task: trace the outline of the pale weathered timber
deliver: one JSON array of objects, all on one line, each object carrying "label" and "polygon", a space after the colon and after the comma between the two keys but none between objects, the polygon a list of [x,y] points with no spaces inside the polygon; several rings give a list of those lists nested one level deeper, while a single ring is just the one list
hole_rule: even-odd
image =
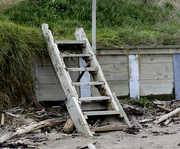
[{"label": "pale weathered timber", "polygon": [[164,125],[168,126],[167,125],[174,119],[172,118],[167,119],[164,123]]},{"label": "pale weathered timber", "polygon": [[104,48],[99,48],[97,49],[97,53],[100,55],[121,55],[138,54],[142,55],[146,54],[144,55],[153,54],[171,54],[180,53],[180,47],[179,45],[176,45],[172,46],[138,46],[134,47],[136,46],[119,47],[115,48],[116,47]]},{"label": "pale weathered timber", "polygon": [[178,108],[173,111],[167,114],[162,116],[157,120],[154,121],[155,124],[158,124],[167,119],[179,113],[180,113],[180,108]]},{"label": "pale weathered timber", "polygon": [[86,135],[91,136],[93,136],[93,134],[90,129],[88,125],[87,121],[86,121],[81,109],[76,98],[72,95],[71,94],[70,99],[66,104],[67,108],[72,120],[73,120],[75,126],[77,130],[77,132],[79,132]]},{"label": "pale weathered timber", "polygon": [[102,82],[72,82],[72,85],[75,86],[88,85],[104,85],[106,83]]},{"label": "pale weathered timber", "polygon": [[77,95],[77,91],[76,93],[75,86],[74,88],[71,84],[72,81],[69,74],[65,69],[66,67],[63,61],[60,57],[60,51],[58,49],[57,44],[55,44],[51,31],[48,29],[48,25],[46,24],[42,24],[42,28],[44,37],[46,38],[46,42],[48,43],[48,48],[50,57],[55,69],[57,76],[61,83],[65,93],[68,97],[72,95],[70,94],[74,94],[78,99]]},{"label": "pale weathered timber", "polygon": [[107,126],[95,127],[91,128],[91,130],[96,132],[109,131],[122,130],[128,128],[128,126],[127,125],[119,126],[113,126],[109,125],[111,126]]},{"label": "pale weathered timber", "polygon": [[63,128],[63,132],[68,133],[68,134],[73,131],[74,127],[74,124],[71,118],[68,118]]},{"label": "pale weathered timber", "polygon": [[93,75],[93,78],[96,82],[96,80],[101,81],[105,82],[104,83],[104,87],[105,93],[100,90],[99,89],[101,96],[108,95],[106,96],[111,96],[112,100],[111,99],[111,104],[109,105],[109,109],[117,110],[118,112],[119,108],[116,103],[113,96],[111,91],[108,85],[103,73],[101,68],[92,49],[88,40],[83,29],[84,28],[77,28],[75,33],[76,39],[77,40],[85,40],[86,42],[86,48],[84,52],[87,53],[88,53],[92,54],[91,63],[91,67],[94,66],[98,67],[98,73],[95,75]]},{"label": "pale weathered timber", "polygon": [[79,101],[84,102],[96,101],[109,100],[112,98],[108,96],[97,96],[95,97],[83,97],[79,98]]},{"label": "pale weathered timber", "polygon": [[66,68],[67,71],[97,71],[99,69],[96,67],[87,67],[83,68]]},{"label": "pale weathered timber", "polygon": [[[87,112],[83,112],[84,114],[84,116],[91,116],[104,115],[115,115],[122,114],[122,112],[120,111],[112,110],[114,111],[107,110],[109,111],[93,111]],[[122,117],[122,116],[121,115],[121,117]]]},{"label": "pale weathered timber", "polygon": [[117,98],[116,94],[114,92],[113,94],[114,98],[116,102],[119,107],[119,108],[122,112],[123,118],[124,123],[125,123],[130,127],[132,127],[132,125],[129,120],[125,112],[118,99]]},{"label": "pale weathered timber", "polygon": [[62,122],[62,119],[61,121],[58,117],[58,119],[50,119],[38,122],[39,123],[33,123],[28,126],[27,126],[20,128],[16,129],[16,131],[14,132],[8,133],[4,135],[0,138],[0,143],[2,143],[8,140],[23,134],[27,133],[32,132],[38,129],[52,125],[59,122]]},{"label": "pale weathered timber", "polygon": [[72,45],[77,44],[85,44],[85,41],[81,41],[73,40],[55,40],[55,43],[58,44],[63,44],[61,45],[66,44],[74,44]]},{"label": "pale weathered timber", "polygon": [[4,114],[1,114],[1,126],[4,126],[4,122],[5,118],[4,120]]},{"label": "pale weathered timber", "polygon": [[86,57],[90,58],[91,56],[91,54],[62,54],[61,56],[65,58],[66,57]]}]

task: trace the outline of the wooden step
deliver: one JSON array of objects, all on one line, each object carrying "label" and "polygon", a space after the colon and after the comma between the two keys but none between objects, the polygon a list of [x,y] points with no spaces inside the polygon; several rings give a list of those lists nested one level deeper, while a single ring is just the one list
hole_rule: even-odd
[{"label": "wooden step", "polygon": [[90,54],[62,54],[61,56],[65,58],[66,57],[82,57],[87,58],[85,57],[90,58],[91,58],[92,55]]},{"label": "wooden step", "polygon": [[66,68],[67,71],[97,71],[98,69],[98,67],[87,67],[83,68],[84,67],[80,68]]},{"label": "wooden step", "polygon": [[89,116],[96,116],[109,115],[119,115],[120,114],[122,118],[122,113],[119,109],[118,111],[114,110],[109,110],[111,111],[97,111],[83,112],[83,113],[86,118]]},{"label": "wooden step", "polygon": [[96,97],[85,97],[79,98],[79,101],[84,102],[96,101],[109,100],[112,98],[109,96],[98,96]]},{"label": "wooden step", "polygon": [[108,125],[108,126],[94,127],[91,128],[91,132],[92,131],[98,132],[109,131],[122,130],[128,128],[128,125],[116,126]]},{"label": "wooden step", "polygon": [[72,82],[73,87],[74,86],[78,86],[89,85],[104,85],[104,82]]},{"label": "wooden step", "polygon": [[59,45],[70,44],[81,45],[86,44],[86,41],[72,40],[55,40],[55,43]]}]

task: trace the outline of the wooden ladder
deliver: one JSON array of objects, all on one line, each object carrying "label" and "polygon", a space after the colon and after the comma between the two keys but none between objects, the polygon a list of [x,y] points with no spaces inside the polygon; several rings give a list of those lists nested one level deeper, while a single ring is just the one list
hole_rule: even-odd
[{"label": "wooden ladder", "polygon": [[[88,118],[95,116],[95,117],[100,116],[114,116],[118,117],[123,120],[126,124],[126,126],[131,127],[131,125],[126,115],[115,94],[111,92],[111,91],[107,83],[103,73],[94,53],[93,52],[90,44],[84,32],[83,28],[77,28],[75,34],[77,40],[67,41],[54,41],[54,39],[51,32],[48,28],[48,24],[42,24],[43,35],[46,39],[47,44],[50,57],[55,69],[58,78],[62,86],[67,97],[67,101],[66,105],[69,113],[78,132],[86,135],[93,136],[95,131],[108,130],[115,130],[125,128],[120,126],[112,127],[107,127],[93,128],[88,125]],[[98,90],[101,96],[93,97],[85,97],[79,98],[78,94],[75,87],[78,86],[82,86],[84,85],[90,85],[95,86]],[[87,63],[86,67],[82,68],[67,68],[64,62],[65,57],[82,57]],[[64,45],[68,44],[68,45],[72,44],[81,45],[83,49],[82,53],[78,54],[64,54],[59,51],[58,46],[62,44]],[[88,82],[79,82],[80,78],[81,78],[85,71],[88,71],[91,75],[94,81]],[[79,71],[81,72],[78,79],[77,78],[78,82],[72,82],[69,72],[73,71]],[[97,105],[90,109],[86,109],[86,105],[82,110],[83,103],[89,104],[92,103]],[[104,105],[105,109],[98,107],[99,104]]]}]

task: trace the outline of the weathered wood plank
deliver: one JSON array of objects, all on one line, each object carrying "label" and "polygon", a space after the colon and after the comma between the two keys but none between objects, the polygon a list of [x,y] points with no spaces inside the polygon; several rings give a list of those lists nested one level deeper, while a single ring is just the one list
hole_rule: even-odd
[{"label": "weathered wood plank", "polygon": [[149,64],[164,63],[173,63],[173,59],[172,54],[168,54],[170,55],[140,55],[140,63],[143,64]]},{"label": "weathered wood plank", "polygon": [[61,83],[63,88],[66,95],[66,96],[70,96],[70,94],[74,94],[76,96],[76,100],[78,98],[77,95],[78,97],[75,87],[71,85],[72,80],[71,79],[69,75],[65,69],[65,65],[63,61],[60,57],[60,51],[58,49],[57,44],[54,43],[54,40],[51,32],[48,28],[48,25],[46,24],[42,24],[42,28],[44,37],[46,38],[46,42],[48,43],[48,49],[50,57],[55,69],[57,76]]},{"label": "weathered wood plank", "polygon": [[102,65],[103,64],[128,64],[128,56],[126,55],[101,55],[99,56],[97,55],[98,62]]},{"label": "weathered wood plank", "polygon": [[88,67],[84,68],[66,68],[67,71],[97,71],[99,69],[96,67]]},{"label": "weathered wood plank", "polygon": [[77,131],[81,133],[89,136],[93,136],[93,135],[90,129],[89,128],[89,127],[86,120],[85,119],[81,109],[78,103],[78,102],[75,97],[71,96],[67,103],[66,104],[69,114],[70,112],[71,119],[72,119],[77,130]]},{"label": "weathered wood plank", "polygon": [[95,97],[83,97],[78,99],[82,102],[89,101],[105,100],[108,100],[112,98],[108,96],[97,96]]},{"label": "weathered wood plank", "polygon": [[151,54],[173,54],[177,53],[176,54],[180,53],[180,48],[174,49],[168,49],[168,46],[167,49],[156,49],[158,48],[150,49],[139,49],[141,50],[135,49],[128,49],[130,50],[124,49],[114,49],[108,50],[100,49],[102,50],[97,49],[98,56],[99,55],[126,55],[131,54],[129,55],[138,54],[144,55]]},{"label": "weathered wood plank", "polygon": [[95,127],[91,128],[91,131],[99,132],[108,131],[113,131],[122,130],[128,128],[128,126],[127,125],[117,126],[113,126],[109,125],[111,126],[107,126]]},{"label": "weathered wood plank", "polygon": [[140,79],[157,79],[161,80],[172,79],[173,77],[173,63],[167,63],[163,62],[165,63],[161,63],[145,64],[141,64],[140,73]]},{"label": "weathered wood plank", "polygon": [[[122,81],[120,80],[107,80],[108,83],[110,88],[111,88],[111,91],[116,93],[117,96],[128,96],[129,94],[129,81],[127,80]],[[99,96],[99,93],[97,92],[97,88],[96,90],[93,86],[91,86],[92,94],[92,96]]]},{"label": "weathered wood plank", "polygon": [[175,90],[175,96],[176,100],[180,100],[180,68],[179,70],[180,66],[180,54],[174,54],[173,57],[174,64],[173,62],[174,66],[173,64],[174,68],[174,76]]},{"label": "weathered wood plank", "polygon": [[139,66],[138,55],[129,55],[129,74],[130,78],[129,83],[130,88],[129,86],[130,90],[130,98],[138,98],[138,100],[140,96],[139,89]]},{"label": "weathered wood plank", "polygon": [[118,110],[120,111],[112,110],[114,111],[93,111],[87,112],[83,112],[84,116],[91,116],[104,115],[115,115],[122,114],[122,111]]},{"label": "weathered wood plank", "polygon": [[87,42],[83,41],[71,40],[55,40],[55,43],[58,44],[74,44],[72,45],[77,44],[85,44]]},{"label": "weathered wood plank", "polygon": [[72,85],[75,86],[88,85],[104,85],[104,82],[72,82]]},{"label": "weathered wood plank", "polygon": [[89,57],[90,59],[91,55],[92,54],[62,54],[61,56],[65,58],[66,57]]},{"label": "weathered wood plank", "polygon": [[161,81],[163,80],[157,80],[153,79],[155,80],[140,80],[140,94],[141,96],[154,95],[172,94],[174,86],[174,81],[173,79],[165,80]]},{"label": "weathered wood plank", "polygon": [[39,101],[62,101],[66,99],[66,95],[65,95],[63,90],[60,84],[48,84],[44,85],[39,85],[39,93],[40,93],[39,97]]}]

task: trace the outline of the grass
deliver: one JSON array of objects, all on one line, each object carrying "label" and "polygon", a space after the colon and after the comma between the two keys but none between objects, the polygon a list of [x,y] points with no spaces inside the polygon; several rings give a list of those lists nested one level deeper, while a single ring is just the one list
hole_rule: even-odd
[{"label": "grass", "polygon": [[35,60],[35,55],[39,53],[44,50],[45,50],[45,43],[42,37],[42,35],[39,29],[30,27],[25,27],[6,21],[0,21],[0,98],[2,102],[6,96],[8,100],[8,105],[20,105],[24,104],[31,103],[34,95],[34,85],[33,80],[36,78],[32,78],[32,73],[33,73],[31,69]]},{"label": "grass", "polygon": [[[165,1],[160,3],[159,1],[155,2],[150,0],[148,2],[143,0],[134,1],[130,0],[103,0],[101,1],[97,1],[97,40],[98,46],[133,45],[170,45],[179,44],[180,32],[179,23],[180,25],[180,10],[175,5],[180,4],[180,2],[173,3],[170,1]],[[17,5],[3,11],[3,12],[11,21],[28,26],[37,26],[39,29],[42,23],[48,23],[55,36],[59,39],[75,39],[73,34],[76,27],[83,27],[89,39],[91,40],[91,6],[92,0],[80,0],[82,1],[74,0],[55,0],[54,2],[47,0],[26,0]]]}]

